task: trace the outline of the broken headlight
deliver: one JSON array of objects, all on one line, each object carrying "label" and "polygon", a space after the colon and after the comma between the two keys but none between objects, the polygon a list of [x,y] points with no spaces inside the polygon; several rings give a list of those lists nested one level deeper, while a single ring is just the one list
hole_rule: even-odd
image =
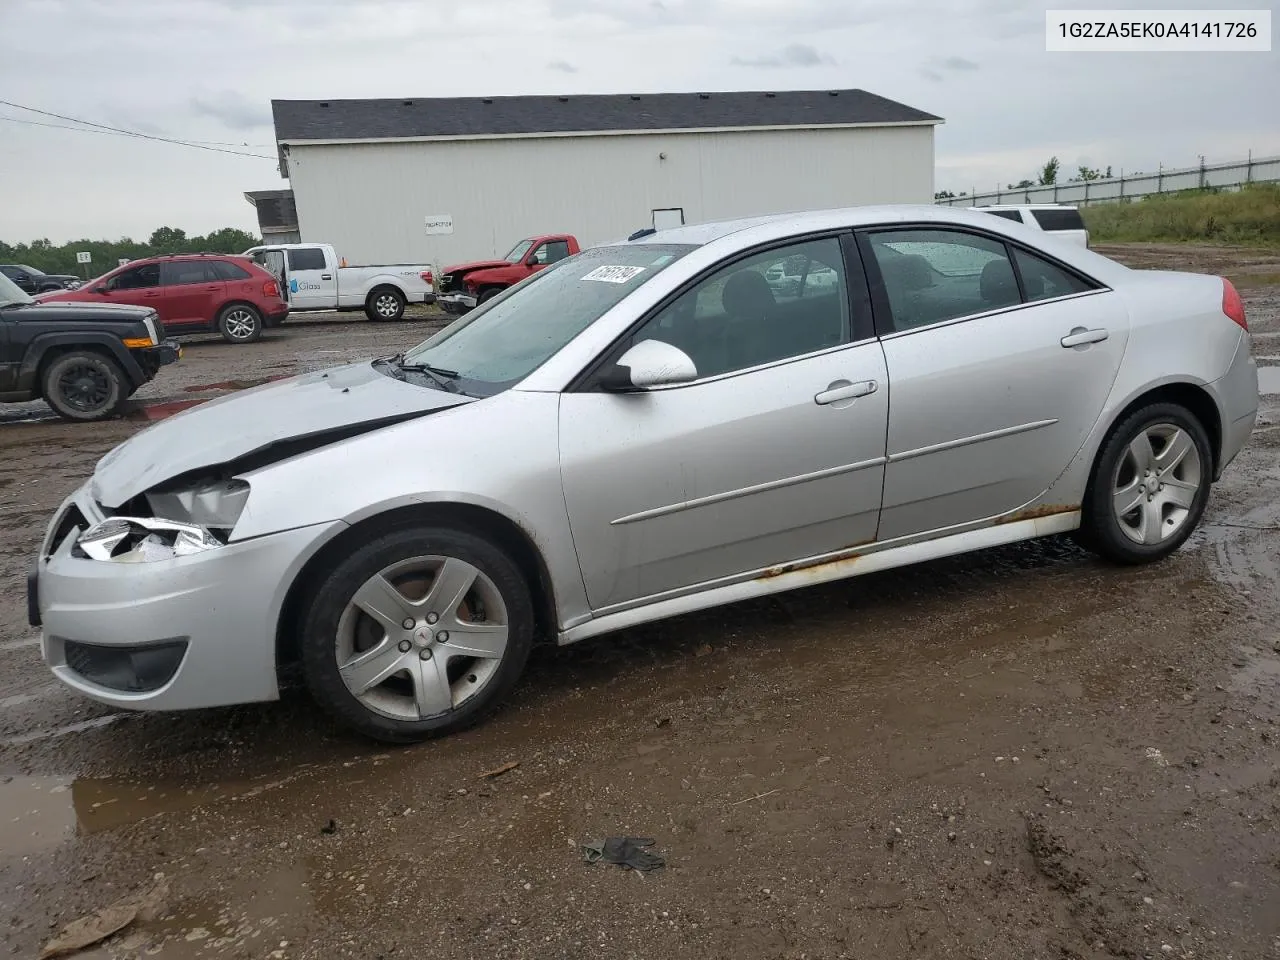
[{"label": "broken headlight", "polygon": [[96,560],[124,562],[151,562],[192,555],[225,545],[247,502],[250,487],[246,481],[211,479],[177,487],[153,490],[142,496],[153,517],[122,515],[108,518],[92,526],[79,536],[75,545],[83,555]]},{"label": "broken headlight", "polygon": [[96,560],[126,562],[153,562],[202,552],[224,544],[201,526],[151,518],[112,517],[95,524],[81,534],[76,541],[76,546],[85,556]]}]

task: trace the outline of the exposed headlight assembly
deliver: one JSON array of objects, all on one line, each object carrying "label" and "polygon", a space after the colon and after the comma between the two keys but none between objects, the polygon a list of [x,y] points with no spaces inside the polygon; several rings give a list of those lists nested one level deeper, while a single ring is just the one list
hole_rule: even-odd
[{"label": "exposed headlight assembly", "polygon": [[93,525],[78,537],[77,546],[85,555],[94,560],[124,562],[152,562],[199,553],[224,545],[209,532],[200,526],[150,518],[112,517]]},{"label": "exposed headlight assembly", "polygon": [[154,517],[114,516],[96,523],[78,537],[76,545],[85,556],[95,560],[121,562],[152,562],[192,555],[225,545],[248,500],[249,484],[242,480],[209,480],[181,487],[148,492],[143,496]]}]

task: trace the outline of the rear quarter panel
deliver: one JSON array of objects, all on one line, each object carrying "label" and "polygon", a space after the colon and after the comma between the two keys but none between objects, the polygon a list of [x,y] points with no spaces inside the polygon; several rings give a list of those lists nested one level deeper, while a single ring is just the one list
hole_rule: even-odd
[{"label": "rear quarter panel", "polygon": [[1084,447],[1053,489],[1077,502],[1082,498],[1094,460],[1112,426],[1128,406],[1155,388],[1172,384],[1187,384],[1205,388],[1218,409],[1222,428],[1230,424],[1220,393],[1209,386],[1226,374],[1235,360],[1244,332],[1221,312],[1222,281],[1217,276],[1136,270],[1114,287],[1128,308],[1130,319],[1128,341],[1118,374],[1108,400]]}]

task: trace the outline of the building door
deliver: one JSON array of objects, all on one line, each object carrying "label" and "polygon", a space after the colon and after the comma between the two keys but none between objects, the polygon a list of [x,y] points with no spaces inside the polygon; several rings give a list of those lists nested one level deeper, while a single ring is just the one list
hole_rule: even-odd
[{"label": "building door", "polygon": [[684,216],[682,208],[659,208],[652,211],[654,230],[659,231],[671,229],[684,225]]}]

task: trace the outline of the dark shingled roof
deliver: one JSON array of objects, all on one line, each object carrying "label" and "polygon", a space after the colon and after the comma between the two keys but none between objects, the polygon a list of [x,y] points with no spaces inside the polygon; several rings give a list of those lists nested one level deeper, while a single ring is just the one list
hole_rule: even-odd
[{"label": "dark shingled roof", "polygon": [[819,125],[918,122],[941,122],[941,118],[861,90],[850,89],[831,91],[736,92],[402,99],[271,101],[277,141],[389,139],[431,137],[471,137],[557,133],[591,133],[638,130],[690,130],[731,127],[810,127]]}]

